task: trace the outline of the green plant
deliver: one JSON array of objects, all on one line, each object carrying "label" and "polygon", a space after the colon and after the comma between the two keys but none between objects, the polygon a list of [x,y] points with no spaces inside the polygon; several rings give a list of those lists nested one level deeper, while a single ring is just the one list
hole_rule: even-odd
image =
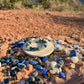
[{"label": "green plant", "polygon": [[42,3],[44,9],[46,9],[50,8],[51,4],[49,0],[43,0]]}]

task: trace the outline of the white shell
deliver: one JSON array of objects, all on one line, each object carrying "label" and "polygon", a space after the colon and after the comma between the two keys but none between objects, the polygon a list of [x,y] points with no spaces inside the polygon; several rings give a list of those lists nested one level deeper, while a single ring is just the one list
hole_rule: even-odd
[{"label": "white shell", "polygon": [[78,61],[78,57],[71,57],[71,61],[74,63],[77,63]]}]

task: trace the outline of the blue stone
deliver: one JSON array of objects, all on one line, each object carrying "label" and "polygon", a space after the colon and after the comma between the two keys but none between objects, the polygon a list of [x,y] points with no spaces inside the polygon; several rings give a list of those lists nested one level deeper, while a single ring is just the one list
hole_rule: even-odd
[{"label": "blue stone", "polygon": [[19,51],[15,49],[13,50],[15,54],[16,53]]},{"label": "blue stone", "polygon": [[17,64],[18,68],[22,68],[21,69],[25,67],[26,67],[26,65],[22,63],[19,63]]},{"label": "blue stone", "polygon": [[59,40],[58,42],[57,40],[57,44],[60,44]]},{"label": "blue stone", "polygon": [[39,77],[35,77],[35,81],[40,81],[40,78]]},{"label": "blue stone", "polygon": [[43,69],[41,65],[36,65],[35,68],[39,70]]},{"label": "blue stone", "polygon": [[38,76],[38,71],[36,71],[31,75],[35,76]]},{"label": "blue stone", "polygon": [[49,74],[47,74],[43,75],[43,77],[47,79],[51,76]]},{"label": "blue stone", "polygon": [[61,72],[59,74],[60,79],[61,78],[65,78],[65,74]]},{"label": "blue stone", "polygon": [[17,43],[12,43],[12,48],[14,48],[18,46]]},{"label": "blue stone", "polygon": [[12,79],[13,80],[17,80],[17,76],[13,76]]},{"label": "blue stone", "polygon": [[45,68],[43,68],[42,71],[42,75],[45,75],[47,73],[47,69]]},{"label": "blue stone", "polygon": [[75,49],[79,49],[79,45],[74,45]]},{"label": "blue stone", "polygon": [[6,61],[7,65],[10,61],[10,59],[7,59]]},{"label": "blue stone", "polygon": [[10,74],[12,76],[16,76],[17,71],[16,73],[16,71],[11,71]]},{"label": "blue stone", "polygon": [[25,64],[27,66],[29,63],[29,61],[26,61],[22,64]]},{"label": "blue stone", "polygon": [[71,50],[70,52],[70,56],[73,57],[73,56],[77,56],[77,51],[75,50]]},{"label": "blue stone", "polygon": [[0,81],[0,84],[4,84],[5,83]]},{"label": "blue stone", "polygon": [[14,51],[13,50],[9,50],[9,52],[12,56],[14,53]]},{"label": "blue stone", "polygon": [[72,45],[70,45],[69,48],[72,48]]},{"label": "blue stone", "polygon": [[25,84],[25,81],[23,80],[18,83],[19,84]]},{"label": "blue stone", "polygon": [[55,47],[59,46],[61,44],[56,44]]},{"label": "blue stone", "polygon": [[33,81],[31,77],[27,79],[29,80],[28,81],[31,83]]},{"label": "blue stone", "polygon": [[9,78],[6,78],[4,81],[4,83],[9,83]]},{"label": "blue stone", "polygon": [[37,63],[39,62],[34,60],[29,62],[31,63],[29,64],[35,65],[39,64]]},{"label": "blue stone", "polygon": [[54,50],[58,52],[59,50],[59,48],[57,48]]},{"label": "blue stone", "polygon": [[38,84],[37,81],[34,81],[33,84]]},{"label": "blue stone", "polygon": [[48,57],[42,57],[41,60],[43,62],[47,61],[48,59]]},{"label": "blue stone", "polygon": [[23,60],[19,62],[23,63],[26,62],[24,61],[26,60]]},{"label": "blue stone", "polygon": [[29,81],[25,81],[27,82],[24,84],[30,84]]},{"label": "blue stone", "polygon": [[23,39],[22,41],[20,41],[16,44],[18,44],[18,48],[21,48],[24,44],[25,43]]}]

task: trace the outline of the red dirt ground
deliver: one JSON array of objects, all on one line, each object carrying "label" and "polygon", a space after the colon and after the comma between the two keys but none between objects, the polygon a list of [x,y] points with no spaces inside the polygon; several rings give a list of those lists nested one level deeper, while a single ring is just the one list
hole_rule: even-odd
[{"label": "red dirt ground", "polygon": [[[69,43],[78,44],[84,46],[84,19],[79,16],[81,15],[77,15],[73,13],[74,14],[68,13],[51,12],[49,11],[38,11],[26,9],[21,9],[19,10],[0,10],[0,57],[1,57],[5,56],[8,49],[9,44],[16,41],[21,40],[19,39],[25,38],[29,36],[46,36],[46,35],[50,36],[54,39],[62,39],[65,40],[66,38]],[[79,76],[76,76],[78,80],[75,82],[74,83],[69,81],[69,82],[67,81],[71,78],[71,74],[76,73],[78,73],[74,70],[70,71],[69,69],[67,73],[67,76],[66,80],[60,79],[57,77],[54,79],[52,79],[52,84],[62,84],[64,82],[68,82],[65,84],[78,84],[76,83],[80,84],[81,83],[77,82],[79,80]],[[3,80],[3,77],[1,72],[0,75],[0,80]],[[31,65],[30,68],[31,70],[25,72],[27,72],[28,75],[30,73],[32,69]],[[20,77],[21,73],[17,76]],[[83,71],[79,73],[82,73],[84,70],[80,70]],[[21,80],[19,77],[18,81]],[[73,80],[76,78],[71,79]],[[84,67],[84,65],[81,66]],[[27,75],[26,76],[27,78]]]}]

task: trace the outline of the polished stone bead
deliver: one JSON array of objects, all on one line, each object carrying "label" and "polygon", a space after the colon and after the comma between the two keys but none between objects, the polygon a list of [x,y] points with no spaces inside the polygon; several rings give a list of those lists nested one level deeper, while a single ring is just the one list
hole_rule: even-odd
[{"label": "polished stone bead", "polygon": [[4,73],[4,76],[10,76],[10,72],[8,71]]},{"label": "polished stone bead", "polygon": [[79,49],[79,45],[74,45],[75,50],[76,49]]},{"label": "polished stone bead", "polygon": [[59,40],[58,42],[57,40],[57,44],[60,44]]},{"label": "polished stone bead", "polygon": [[18,68],[22,68],[21,69],[25,67],[26,67],[26,65],[22,63],[19,63],[17,64]]},{"label": "polished stone bead", "polygon": [[71,61],[74,63],[77,63],[78,61],[78,57],[71,57]]},{"label": "polished stone bead", "polygon": [[38,82],[36,81],[34,81],[33,84],[38,84]]},{"label": "polished stone bead", "polygon": [[22,63],[25,64],[27,66],[29,63],[29,61],[26,61]]},{"label": "polished stone bead", "polygon": [[13,69],[17,72],[19,72],[21,69],[17,67],[18,68]]},{"label": "polished stone bead", "polygon": [[75,50],[71,50],[70,52],[70,56],[73,57],[73,56],[77,56],[77,51]]},{"label": "polished stone bead", "polygon": [[11,50],[9,50],[9,52],[12,56],[14,53],[14,52],[11,48]]},{"label": "polished stone bead", "polygon": [[39,63],[43,63],[42,62],[40,58],[37,58],[37,60]]},{"label": "polished stone bead", "polygon": [[48,71],[52,74],[56,74],[56,70],[50,70]]},{"label": "polished stone bead", "polygon": [[49,75],[48,73],[42,76],[47,79],[50,77],[50,74]]},{"label": "polished stone bead", "polygon": [[35,77],[35,81],[40,81],[40,78],[39,77]]},{"label": "polished stone bead", "polygon": [[8,65],[10,61],[10,59],[7,59],[7,60],[5,61]]},{"label": "polished stone bead", "polygon": [[47,72],[47,68],[43,68],[41,72],[42,72],[42,75],[45,75]]},{"label": "polished stone bead", "polygon": [[29,64],[36,65],[38,64],[38,61],[33,60],[29,62],[31,63]]},{"label": "polished stone bead", "polygon": [[56,67],[57,66],[57,62],[53,61],[52,60],[49,64],[49,65],[52,69]]},{"label": "polished stone bead", "polygon": [[48,57],[42,57],[41,60],[43,62],[47,61],[48,59]]},{"label": "polished stone bead", "polygon": [[55,48],[55,51],[59,52],[60,51],[59,48]]},{"label": "polished stone bead", "polygon": [[43,79],[42,81],[38,81],[38,84],[44,84],[44,83]]},{"label": "polished stone bead", "polygon": [[35,68],[39,70],[43,69],[41,65],[36,65]]},{"label": "polished stone bead", "polygon": [[31,75],[35,76],[38,76],[38,71],[36,71]]},{"label": "polished stone bead", "polygon": [[5,69],[1,71],[4,73],[9,72],[7,71],[9,70]]},{"label": "polished stone bead", "polygon": [[2,64],[5,63],[5,59],[1,59],[0,61]]},{"label": "polished stone bead", "polygon": [[17,80],[17,76],[13,76],[12,79],[13,80]]},{"label": "polished stone bead", "polygon": [[31,83],[35,81],[35,78],[34,77],[30,77],[29,79],[28,77],[28,81]]},{"label": "polished stone bead", "polygon": [[59,74],[60,79],[61,78],[65,78],[65,74],[61,72]]},{"label": "polished stone bead", "polygon": [[0,84],[4,84],[5,83],[0,81]]},{"label": "polished stone bead", "polygon": [[25,84],[30,84],[29,81],[26,81]]},{"label": "polished stone bead", "polygon": [[18,53],[18,50],[14,49],[14,51],[13,49],[14,53]]},{"label": "polished stone bead", "polygon": [[11,67],[11,70],[15,70],[16,67],[17,69],[17,66],[13,66],[15,67]]},{"label": "polished stone bead", "polygon": [[18,63],[21,62],[17,59],[12,59],[10,60],[14,63]]},{"label": "polished stone bead", "polygon": [[70,48],[72,48],[72,45],[67,46]]},{"label": "polished stone bead", "polygon": [[17,71],[16,73],[16,71],[11,71],[10,74],[12,76],[16,76]]},{"label": "polished stone bead", "polygon": [[5,78],[7,79],[4,79],[4,83],[7,84],[5,83],[9,83],[9,78]]},{"label": "polished stone bead", "polygon": [[19,84],[25,84],[25,81],[23,80],[18,83]]},{"label": "polished stone bead", "polygon": [[18,46],[17,43],[12,43],[12,48],[14,48]]},{"label": "polished stone bead", "polygon": [[23,39],[22,41],[20,41],[16,44],[18,44],[18,48],[21,48],[24,44],[25,43]]}]

